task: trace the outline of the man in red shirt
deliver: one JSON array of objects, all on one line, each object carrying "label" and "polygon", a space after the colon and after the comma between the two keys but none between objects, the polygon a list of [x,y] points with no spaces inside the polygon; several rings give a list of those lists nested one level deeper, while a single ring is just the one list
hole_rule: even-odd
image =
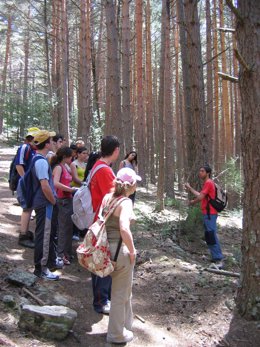
[{"label": "man in red shirt", "polygon": [[[116,161],[119,155],[119,140],[114,136],[107,136],[102,139],[101,144],[101,157],[94,165],[92,169],[93,170],[99,165],[103,164],[105,166],[99,169],[94,175],[91,180],[90,184],[90,188],[92,200],[93,211],[96,213],[94,221],[96,220],[98,215],[99,211],[103,198],[106,194],[110,192],[114,185],[113,183],[115,176],[110,166],[114,162]],[[111,288],[112,280],[110,276],[102,278],[92,274],[93,302],[94,310],[99,313],[109,314],[110,308]]]},{"label": "man in red shirt", "polygon": [[185,184],[186,189],[195,195],[195,199],[190,201],[190,205],[197,204],[195,203],[201,202],[201,208],[203,216],[203,220],[205,233],[205,239],[212,257],[212,262],[216,263],[216,266],[220,269],[224,267],[222,262],[223,256],[220,244],[217,235],[217,212],[209,202],[209,198],[215,199],[215,187],[214,182],[210,179],[212,170],[207,164],[199,169],[199,176],[202,180],[204,184],[201,192],[199,192],[192,188],[189,183]]}]

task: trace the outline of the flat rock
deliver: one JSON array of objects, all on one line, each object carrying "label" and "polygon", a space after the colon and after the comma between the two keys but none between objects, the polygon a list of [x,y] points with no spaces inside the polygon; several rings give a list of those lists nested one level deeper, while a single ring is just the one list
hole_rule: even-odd
[{"label": "flat rock", "polygon": [[35,283],[37,279],[37,275],[36,277],[35,275],[20,269],[18,269],[8,275],[7,277],[7,281],[13,284],[20,286],[33,286]]},{"label": "flat rock", "polygon": [[77,317],[77,312],[67,307],[63,306],[47,306],[27,305],[23,305],[21,309],[21,313],[19,321],[19,327],[24,330],[30,331],[35,334],[41,337],[57,340],[61,340],[65,339],[69,332],[72,328],[75,321]]}]

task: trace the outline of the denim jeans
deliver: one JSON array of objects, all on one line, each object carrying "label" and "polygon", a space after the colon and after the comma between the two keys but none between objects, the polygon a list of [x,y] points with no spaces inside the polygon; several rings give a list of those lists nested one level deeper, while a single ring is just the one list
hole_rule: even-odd
[{"label": "denim jeans", "polygon": [[108,303],[109,300],[110,302],[111,296],[111,287],[112,281],[111,276],[109,276],[102,278],[91,273],[92,277],[92,281],[93,295],[94,299],[93,300],[93,304],[95,311],[100,313],[102,311],[102,307]]},{"label": "denim jeans", "polygon": [[211,253],[212,261],[218,261],[224,258],[222,253],[220,244],[217,235],[217,215],[212,214],[208,216],[209,215],[205,214],[203,216],[203,220],[205,232],[205,237],[210,253]]}]

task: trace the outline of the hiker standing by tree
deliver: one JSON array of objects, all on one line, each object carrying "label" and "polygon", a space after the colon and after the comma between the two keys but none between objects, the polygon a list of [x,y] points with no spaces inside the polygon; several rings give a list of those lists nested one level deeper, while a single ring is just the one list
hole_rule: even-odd
[{"label": "hiker standing by tree", "polygon": [[[101,157],[94,165],[92,169],[93,170],[98,166],[103,164],[105,166],[99,169],[92,178],[90,184],[90,189],[91,193],[93,210],[95,213],[95,217],[94,221],[96,221],[98,217],[98,213],[102,202],[103,197],[110,192],[114,185],[113,183],[115,178],[115,176],[110,166],[114,162],[116,161],[119,155],[119,141],[117,137],[113,136],[107,136],[102,139],[101,144]],[[108,314],[110,311],[111,285],[112,280],[110,276],[102,278],[92,274],[93,299],[93,303],[94,309],[97,313],[103,313]]]},{"label": "hiker standing by tree", "polygon": [[[40,129],[36,127],[28,128],[27,134],[25,138],[24,144],[19,147],[16,155],[15,162],[16,169],[20,177],[23,177],[25,173],[28,169],[30,165],[32,159],[35,154],[35,149],[32,142],[34,138],[35,133],[39,131]],[[34,248],[34,236],[33,232],[29,231],[29,225],[32,209],[23,209],[21,216],[21,227],[18,242],[19,245],[30,248]]]},{"label": "hiker standing by tree", "polygon": [[192,188],[189,183],[185,183],[185,188],[195,195],[195,199],[189,201],[190,205],[193,205],[201,201],[201,206],[203,217],[203,221],[205,233],[205,239],[211,254],[212,262],[216,263],[216,266],[220,269],[224,267],[222,261],[223,257],[220,244],[217,235],[217,219],[218,213],[209,202],[209,199],[215,199],[215,186],[214,182],[210,179],[212,170],[208,165],[205,165],[200,168],[199,172],[199,176],[203,183],[203,187],[200,193]]},{"label": "hiker standing by tree", "polygon": [[32,168],[32,188],[34,193],[33,196],[32,208],[35,209],[36,217],[35,242],[34,259],[35,267],[34,274],[39,277],[50,280],[58,280],[59,277],[50,271],[47,265],[51,256],[53,256],[54,250],[54,245],[50,242],[51,238],[51,222],[53,207],[56,203],[56,196],[52,176],[52,172],[46,156],[51,147],[51,137],[55,135],[55,133],[44,130],[40,130],[34,137],[34,143],[36,147],[36,157],[39,157]]}]

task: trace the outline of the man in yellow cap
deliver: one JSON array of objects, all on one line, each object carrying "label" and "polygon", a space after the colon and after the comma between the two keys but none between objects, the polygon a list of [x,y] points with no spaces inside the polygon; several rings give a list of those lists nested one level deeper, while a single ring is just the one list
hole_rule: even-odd
[{"label": "man in yellow cap", "polygon": [[33,196],[32,207],[35,211],[36,215],[35,244],[34,255],[34,263],[35,267],[34,274],[39,277],[49,280],[58,280],[59,276],[49,270],[48,266],[50,262],[50,257],[54,257],[54,261],[56,258],[53,243],[51,237],[52,230],[51,225],[53,207],[56,203],[56,195],[53,182],[51,169],[46,156],[52,145],[52,137],[55,136],[55,132],[50,132],[46,130],[39,130],[34,137],[34,142],[36,149],[36,154],[30,167],[32,177],[31,188],[33,191]]},{"label": "man in yellow cap", "polygon": [[[32,159],[35,154],[35,148],[33,142],[34,136],[40,129],[36,127],[32,127],[27,130],[27,133],[23,144],[19,147],[17,152],[15,161],[16,169],[20,177],[24,176],[25,173],[28,169],[30,165]],[[19,236],[19,242],[18,240],[19,245],[30,248],[34,248],[34,241],[33,243],[34,236],[33,232],[29,231],[29,225],[32,209],[23,209],[21,217],[21,228]]]}]

